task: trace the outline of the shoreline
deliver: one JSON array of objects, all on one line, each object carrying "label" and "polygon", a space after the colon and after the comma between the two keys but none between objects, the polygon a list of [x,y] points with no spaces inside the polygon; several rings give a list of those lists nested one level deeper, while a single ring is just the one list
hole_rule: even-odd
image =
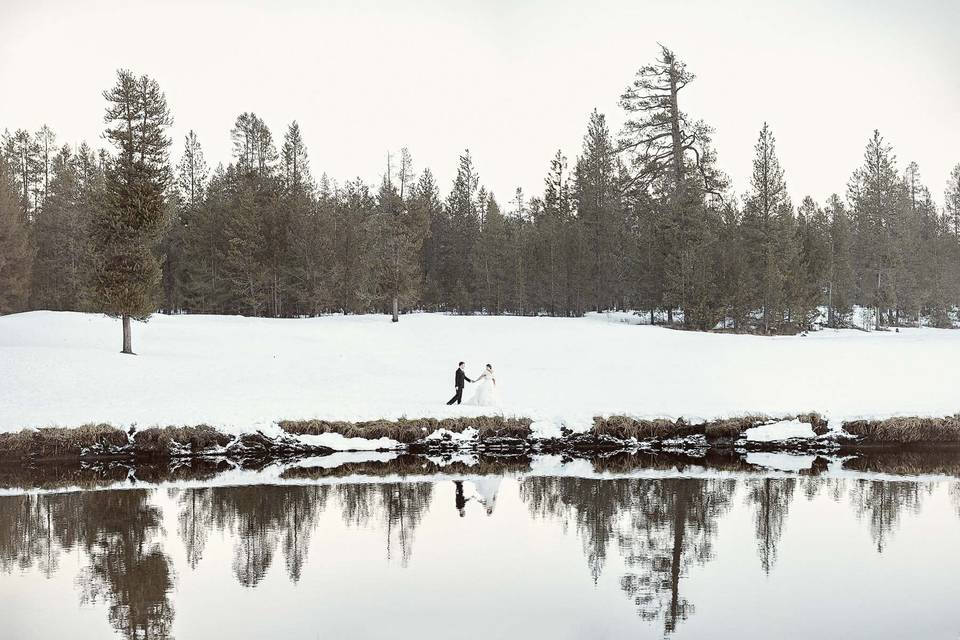
[{"label": "shoreline", "polygon": [[620,451],[703,455],[709,452],[759,452],[809,454],[840,454],[874,450],[911,451],[960,448],[960,415],[937,418],[893,417],[882,420],[858,420],[843,422],[835,429],[815,411],[794,416],[745,416],[693,423],[680,419],[639,419],[626,416],[594,417],[591,428],[579,432],[564,428],[558,437],[542,437],[532,419],[489,416],[436,419],[412,419],[351,422],[317,420],[283,420],[276,423],[276,434],[254,431],[233,435],[206,425],[155,427],[125,430],[107,424],[83,425],[75,428],[50,427],[0,433],[0,465],[122,461],[142,464],[173,460],[212,458],[228,460],[235,464],[264,463],[353,451],[374,451],[400,454],[499,453],[605,455]]}]

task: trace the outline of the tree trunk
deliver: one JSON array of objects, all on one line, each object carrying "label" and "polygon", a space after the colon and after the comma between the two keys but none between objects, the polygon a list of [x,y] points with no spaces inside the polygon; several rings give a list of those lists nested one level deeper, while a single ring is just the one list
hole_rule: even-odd
[{"label": "tree trunk", "polygon": [[123,346],[122,351],[123,354],[129,354],[133,355],[132,346],[131,321],[129,315],[122,315]]},{"label": "tree trunk", "polygon": [[828,301],[828,327],[835,328],[835,322],[834,309],[832,299],[832,294],[833,284],[831,281],[829,284]]},{"label": "tree trunk", "polygon": [[399,320],[399,309],[398,298],[395,294],[392,299],[392,322],[397,323]]}]

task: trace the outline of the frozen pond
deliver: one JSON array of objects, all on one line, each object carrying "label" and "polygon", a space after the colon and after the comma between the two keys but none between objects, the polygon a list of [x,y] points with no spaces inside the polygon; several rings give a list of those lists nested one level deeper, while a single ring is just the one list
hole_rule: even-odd
[{"label": "frozen pond", "polygon": [[949,475],[923,475],[709,471],[644,474],[643,469],[617,477],[510,473],[406,478],[353,475],[298,484],[196,485],[0,495],[0,616],[3,638],[400,638],[812,638],[958,638],[960,631],[960,481]]}]

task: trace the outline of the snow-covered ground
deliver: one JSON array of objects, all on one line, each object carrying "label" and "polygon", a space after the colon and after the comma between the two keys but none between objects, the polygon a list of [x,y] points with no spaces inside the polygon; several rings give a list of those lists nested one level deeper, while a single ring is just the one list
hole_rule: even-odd
[{"label": "snow-covered ground", "polygon": [[613,321],[601,315],[579,319],[410,315],[393,325],[386,316],[341,316],[310,319],[270,319],[216,316],[155,316],[148,324],[134,323],[135,357],[120,355],[120,322],[94,314],[34,312],[0,317],[0,431],[47,425],[73,426],[91,422],[145,426],[207,423],[235,433],[256,428],[272,431],[278,419],[320,418],[350,420],[427,416],[444,417],[494,413],[489,409],[445,406],[453,391],[453,373],[458,360],[465,360],[471,378],[489,361],[495,368],[505,414],[531,417],[544,428],[587,428],[594,415],[627,414],[635,416],[701,419],[759,413],[778,416],[816,410],[830,418],[834,429],[842,419],[899,415],[945,415],[960,412],[960,331],[909,328],[898,333],[820,330],[807,336],[767,337],[685,332]]}]

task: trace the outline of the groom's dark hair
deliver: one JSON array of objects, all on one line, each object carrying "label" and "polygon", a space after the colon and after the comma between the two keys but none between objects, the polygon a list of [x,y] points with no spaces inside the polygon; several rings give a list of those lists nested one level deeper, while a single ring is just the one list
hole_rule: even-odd
[{"label": "groom's dark hair", "polygon": [[462,366],[466,363],[462,361],[458,363],[458,366]]}]

